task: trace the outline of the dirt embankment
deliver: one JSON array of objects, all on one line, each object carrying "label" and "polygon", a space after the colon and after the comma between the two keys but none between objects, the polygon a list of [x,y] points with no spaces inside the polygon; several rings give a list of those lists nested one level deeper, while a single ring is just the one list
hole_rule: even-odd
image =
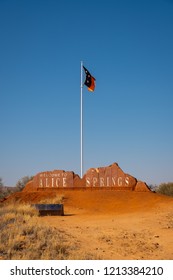
[{"label": "dirt embankment", "polygon": [[4,201],[10,203],[10,202],[33,203],[39,203],[40,201],[52,199],[59,197],[62,201],[67,210],[70,206],[75,209],[83,209],[85,213],[96,214],[102,213],[103,214],[116,213],[122,214],[132,212],[139,212],[137,211],[147,212],[173,202],[173,198],[151,192],[135,192],[131,191],[97,190],[57,190],[53,191],[45,190],[46,191],[25,192],[21,192],[15,193],[6,198]]}]

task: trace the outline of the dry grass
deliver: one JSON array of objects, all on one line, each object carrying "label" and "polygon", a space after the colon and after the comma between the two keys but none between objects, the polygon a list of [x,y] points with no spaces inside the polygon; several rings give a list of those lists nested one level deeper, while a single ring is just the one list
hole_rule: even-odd
[{"label": "dry grass", "polygon": [[61,259],[61,260],[70,258],[69,253],[70,249],[71,249],[67,242],[68,236],[63,232],[58,229],[49,226],[49,227],[41,224],[41,218],[39,218],[37,210],[29,205],[25,204],[11,204],[0,208],[0,258],[5,260],[24,259],[36,260],[37,259],[41,260],[44,259]]},{"label": "dry grass", "polygon": [[55,197],[51,198],[47,198],[40,200],[39,204],[40,203],[47,204],[59,204],[63,203],[64,199],[65,199],[64,195],[56,195]]}]

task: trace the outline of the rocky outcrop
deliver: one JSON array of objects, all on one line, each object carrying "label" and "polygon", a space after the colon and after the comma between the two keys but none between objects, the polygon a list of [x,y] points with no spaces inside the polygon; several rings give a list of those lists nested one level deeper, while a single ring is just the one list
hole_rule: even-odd
[{"label": "rocky outcrop", "polygon": [[146,183],[142,182],[143,181],[138,181],[136,185],[134,190],[138,192],[146,192],[150,191],[150,190]]}]

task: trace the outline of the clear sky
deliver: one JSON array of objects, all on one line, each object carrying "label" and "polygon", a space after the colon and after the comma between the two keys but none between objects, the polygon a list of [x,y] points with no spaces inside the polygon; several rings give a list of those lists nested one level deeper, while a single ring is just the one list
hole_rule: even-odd
[{"label": "clear sky", "polygon": [[96,79],[96,88],[93,94],[83,87],[84,132],[84,172],[91,167],[107,166],[115,162],[127,173],[149,184],[156,184],[173,181],[173,0],[72,0],[0,0],[0,175],[5,185],[14,186],[18,180],[27,175],[31,176],[46,170],[62,169],[80,174],[80,63],[82,59],[85,66]]}]

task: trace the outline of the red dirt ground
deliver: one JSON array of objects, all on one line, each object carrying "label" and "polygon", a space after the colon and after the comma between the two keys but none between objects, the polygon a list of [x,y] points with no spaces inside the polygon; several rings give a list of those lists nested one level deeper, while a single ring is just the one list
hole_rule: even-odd
[{"label": "red dirt ground", "polygon": [[74,255],[74,259],[153,259],[173,259],[173,198],[151,192],[141,192],[105,190],[77,190],[67,191],[60,190],[56,191],[48,191],[24,192],[13,194],[5,202],[12,202],[17,201],[24,202],[37,203],[46,198],[53,198],[58,195],[63,198],[65,216],[58,216],[40,217],[41,222],[60,229],[68,234],[71,243],[74,243],[75,248]]}]

